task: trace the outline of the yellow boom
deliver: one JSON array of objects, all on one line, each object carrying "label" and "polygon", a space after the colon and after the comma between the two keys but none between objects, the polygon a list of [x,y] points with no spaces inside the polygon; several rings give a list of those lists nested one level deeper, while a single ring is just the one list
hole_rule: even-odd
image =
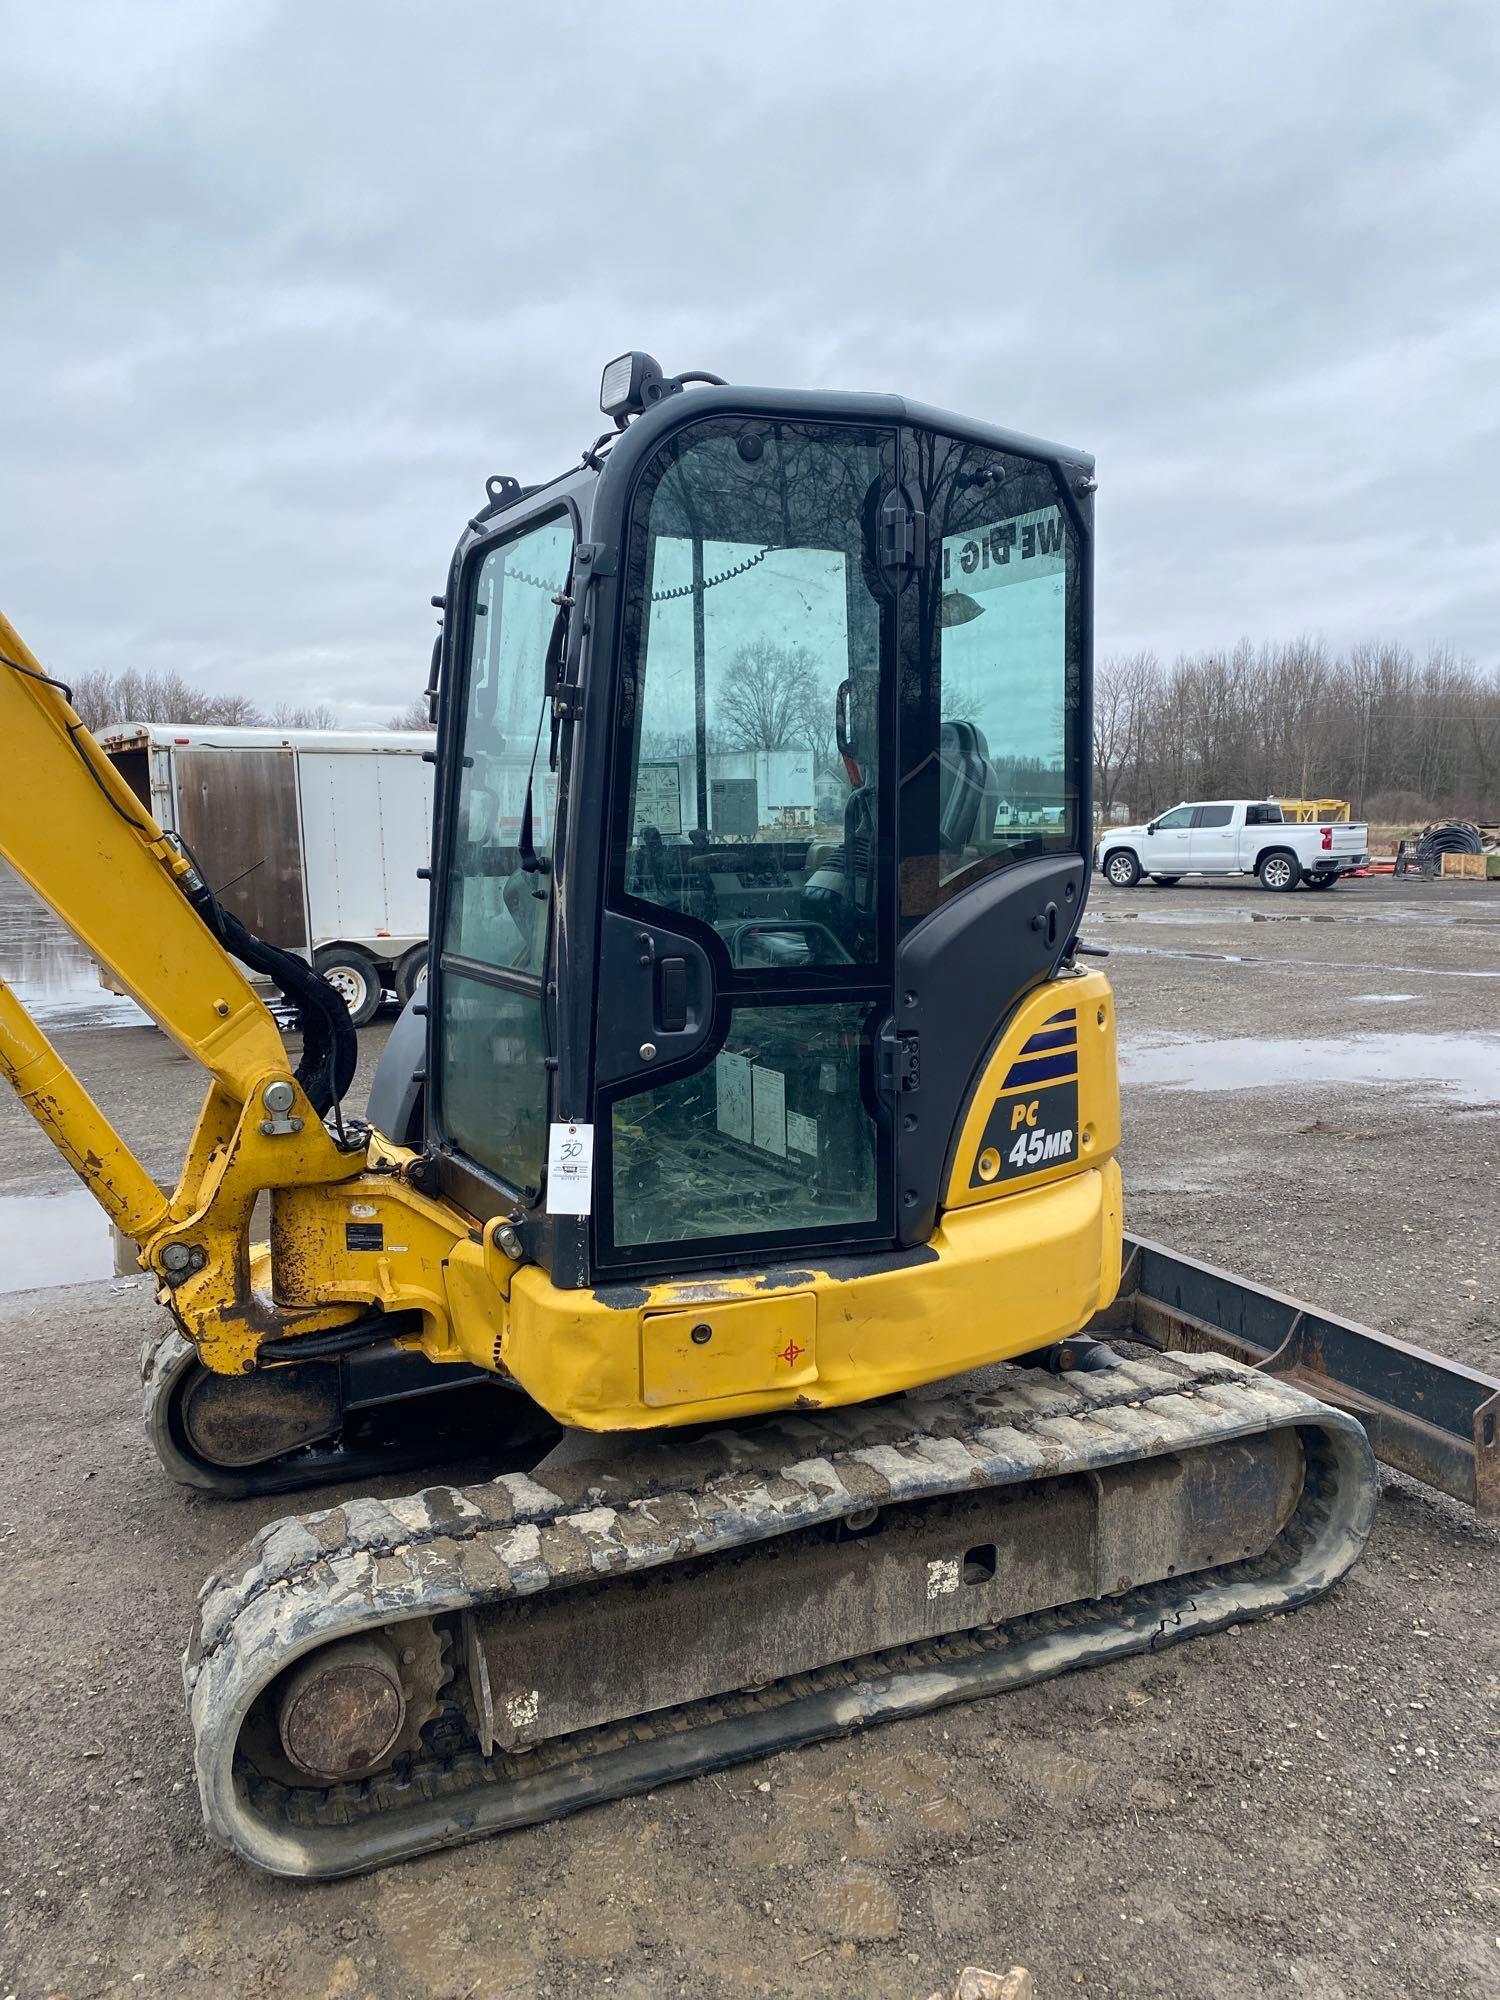
[{"label": "yellow boom", "polygon": [[293,1075],[277,1025],[247,979],[188,899],[199,883],[191,862],[173,846],[95,743],[59,682],[49,677],[5,617],[0,614],[0,727],[8,752],[7,792],[0,818],[0,853],[182,1050],[203,1065],[212,1079],[177,1189],[166,1198],[10,989],[0,986],[0,1072],[115,1223],[141,1245],[141,1262],[155,1273],[178,1320],[212,1367],[236,1373],[251,1365],[262,1337],[346,1320],[359,1308],[280,1309],[253,1280],[248,1227],[258,1192],[278,1191],[344,1183],[365,1166],[365,1153],[340,1150]]}]

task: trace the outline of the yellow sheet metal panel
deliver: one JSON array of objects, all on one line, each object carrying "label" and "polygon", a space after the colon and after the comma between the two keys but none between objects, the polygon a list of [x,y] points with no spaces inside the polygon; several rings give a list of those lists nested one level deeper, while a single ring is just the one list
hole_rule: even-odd
[{"label": "yellow sheet metal panel", "polygon": [[1107,979],[1097,971],[1044,984],[1022,1004],[989,1057],[962,1122],[944,1205],[953,1209],[1010,1197],[1026,1189],[1058,1181],[1112,1159],[1120,1140],[1114,1001]]},{"label": "yellow sheet metal panel", "polygon": [[817,1302],[814,1293],[797,1291],[729,1302],[714,1300],[666,1311],[647,1311],[642,1314],[641,1339],[642,1400],[649,1408],[668,1408],[684,1403],[766,1393],[780,1395],[812,1385],[817,1380],[816,1349]]},{"label": "yellow sheet metal panel", "polygon": [[[898,1392],[1037,1348],[1074,1333],[1115,1294],[1119,1272],[1121,1213],[1119,1170],[1112,1159],[1003,1199],[986,1200],[945,1214],[929,1246],[881,1259],[847,1260],[828,1270],[811,1264],[782,1287],[752,1273],[706,1282],[562,1292],[534,1265],[516,1271],[500,1352],[501,1363],[533,1398],[562,1423],[591,1430],[627,1430],[721,1419],[782,1408],[836,1406]],[[671,1376],[653,1375],[653,1393],[675,1390],[679,1400],[648,1402],[642,1391],[641,1360],[647,1318],[663,1314],[690,1326],[740,1300],[779,1314],[782,1300],[815,1300],[815,1380],[798,1380],[802,1355],[767,1382],[726,1393],[709,1343],[676,1352]],[[477,1351],[459,1335],[471,1360]]]}]

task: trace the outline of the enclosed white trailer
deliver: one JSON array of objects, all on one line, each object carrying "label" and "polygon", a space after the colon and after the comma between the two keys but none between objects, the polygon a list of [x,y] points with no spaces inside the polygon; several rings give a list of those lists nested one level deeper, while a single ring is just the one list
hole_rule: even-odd
[{"label": "enclosed white trailer", "polygon": [[425,970],[429,895],[418,875],[429,863],[433,793],[432,737],[421,732],[222,727],[209,725],[121,724],[98,731],[98,741],[163,828],[180,836],[222,903],[267,941],[305,955],[341,991],[358,1026],[372,1018],[387,987],[407,1000]]}]

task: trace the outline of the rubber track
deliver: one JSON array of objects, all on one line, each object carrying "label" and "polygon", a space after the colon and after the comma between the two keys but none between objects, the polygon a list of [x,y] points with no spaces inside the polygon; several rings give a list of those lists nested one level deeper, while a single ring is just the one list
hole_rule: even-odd
[{"label": "rubber track", "polygon": [[[1134,1349],[1118,1369],[1063,1378],[1007,1367],[998,1388],[776,1420],[687,1442],[601,1440],[603,1457],[536,1478],[514,1473],[466,1490],[438,1487],[392,1501],[365,1500],[268,1525],[204,1589],[184,1671],[205,1822],[215,1837],[275,1874],[329,1877],[358,1871],[898,1715],[908,1715],[1291,1607],[1327,1589],[1356,1559],[1371,1528],[1376,1490],[1373,1455],[1358,1422],[1275,1380],[1219,1356]],[[362,1784],[297,1792],[235,1767],[235,1742],[258,1693],[303,1652],[356,1632],[734,1549],[881,1505],[1077,1473],[1288,1427],[1302,1430],[1309,1467],[1301,1505],[1274,1548],[1258,1559],[803,1675],[750,1695],[703,1701],[546,1743],[520,1758],[457,1747]]]}]

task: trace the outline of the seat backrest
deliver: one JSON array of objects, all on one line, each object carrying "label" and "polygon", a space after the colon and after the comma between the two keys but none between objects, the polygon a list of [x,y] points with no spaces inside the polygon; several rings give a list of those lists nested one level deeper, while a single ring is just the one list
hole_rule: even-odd
[{"label": "seat backrest", "polygon": [[987,794],[994,788],[994,777],[984,735],[972,722],[958,720],[942,722],[939,748],[940,770],[939,851],[946,855],[958,855],[973,841]]}]

